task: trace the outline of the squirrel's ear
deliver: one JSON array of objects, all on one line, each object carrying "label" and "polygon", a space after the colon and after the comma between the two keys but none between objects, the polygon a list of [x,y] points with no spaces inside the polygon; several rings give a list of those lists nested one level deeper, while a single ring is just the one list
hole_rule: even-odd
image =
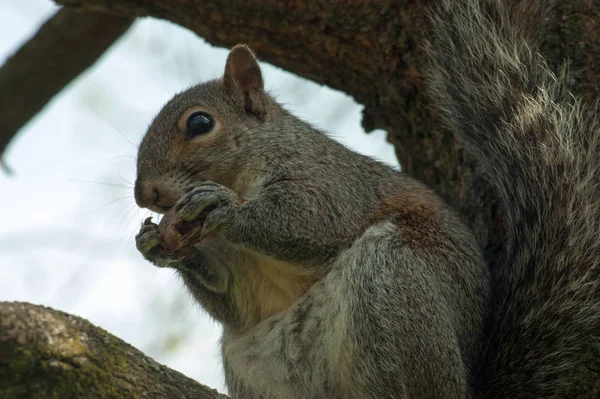
[{"label": "squirrel's ear", "polygon": [[264,84],[260,67],[252,51],[246,45],[236,45],[230,52],[227,59],[223,79],[223,83],[226,89],[233,95],[244,102],[244,107],[246,111],[255,115],[260,119],[264,119],[266,112],[266,94],[264,91]]}]

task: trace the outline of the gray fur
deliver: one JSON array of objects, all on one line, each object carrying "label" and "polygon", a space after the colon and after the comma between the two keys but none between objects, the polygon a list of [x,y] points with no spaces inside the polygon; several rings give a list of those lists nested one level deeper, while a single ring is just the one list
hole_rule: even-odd
[{"label": "gray fur", "polygon": [[[448,262],[435,255],[422,253],[398,244],[402,239],[393,223],[383,222],[366,231],[352,247],[342,253],[333,265],[330,273],[311,288],[302,299],[285,312],[277,314],[242,333],[226,330],[222,343],[228,387],[243,387],[252,397],[279,398],[388,398],[412,397],[435,398],[464,398],[468,392],[468,361],[463,356],[473,350],[472,341],[462,348],[460,334],[466,332],[461,326],[472,325],[472,316],[465,312],[473,303],[455,292],[456,276],[440,276]],[[476,273],[464,277],[474,280],[481,277]]]},{"label": "gray fur", "polygon": [[500,295],[496,299],[491,335],[478,372],[478,398],[503,398],[562,397],[576,388],[589,356],[595,356],[600,330],[599,268],[600,264],[600,163],[599,159],[600,133],[595,105],[585,105],[568,92],[568,73],[562,70],[558,75],[550,71],[544,59],[535,52],[535,44],[524,41],[535,28],[523,25],[526,3],[531,13],[544,14],[543,2],[523,2],[517,22],[501,0],[440,0],[433,19],[434,36],[430,48],[432,62],[429,73],[429,85],[432,99],[449,127],[483,166],[490,181],[496,189],[506,216],[507,236],[502,252]]},{"label": "gray fur", "polygon": [[[174,97],[154,120],[139,148],[136,201],[159,211],[173,208],[181,221],[193,218],[212,208],[206,219],[211,226],[197,245],[174,253],[162,248],[158,227],[147,222],[137,238],[138,248],[152,263],[177,269],[193,295],[209,313],[223,324],[222,352],[229,394],[237,398],[464,398],[470,396],[471,370],[480,350],[483,325],[488,310],[489,284],[487,268],[470,232],[447,206],[423,185],[370,158],[355,153],[286,111],[260,87],[263,78],[247,75],[261,72],[253,58],[236,46],[228,58],[225,79],[200,84]],[[186,138],[179,119],[196,106],[215,116],[217,128],[205,137]]]}]

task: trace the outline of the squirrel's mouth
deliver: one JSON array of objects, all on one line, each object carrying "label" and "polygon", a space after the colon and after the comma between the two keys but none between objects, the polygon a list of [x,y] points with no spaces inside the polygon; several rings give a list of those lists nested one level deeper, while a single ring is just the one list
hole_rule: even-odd
[{"label": "squirrel's mouth", "polygon": [[165,206],[157,204],[154,204],[147,207],[147,208],[154,212],[161,214],[165,214],[171,207],[172,206]]},{"label": "squirrel's mouth", "polygon": [[180,198],[179,193],[173,193],[169,191],[164,190],[160,191],[156,188],[155,193],[154,203],[146,208],[149,209],[160,214],[164,214],[175,205],[175,204]]}]

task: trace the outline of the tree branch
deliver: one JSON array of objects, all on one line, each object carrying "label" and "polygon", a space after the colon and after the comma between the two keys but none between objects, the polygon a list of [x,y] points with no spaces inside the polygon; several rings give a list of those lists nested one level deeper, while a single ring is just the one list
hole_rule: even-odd
[{"label": "tree branch", "polygon": [[128,344],[81,318],[45,307],[25,303],[11,302],[0,302],[0,397],[8,399],[15,398],[43,398],[56,397],[65,399],[86,397],[103,398],[129,398],[134,397],[167,398],[227,399],[228,397],[198,383],[178,372],[159,364]]},{"label": "tree branch", "polygon": [[84,12],[67,9],[61,9],[41,27],[35,35],[7,60],[0,70],[0,154],[4,153],[8,144],[22,126],[40,111],[60,90],[91,65],[104,53],[106,49],[126,31],[132,23],[134,19],[98,12]]}]

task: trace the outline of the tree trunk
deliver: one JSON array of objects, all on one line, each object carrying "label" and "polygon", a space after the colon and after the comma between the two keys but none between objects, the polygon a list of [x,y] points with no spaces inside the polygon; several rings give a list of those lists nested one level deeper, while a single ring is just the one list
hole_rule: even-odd
[{"label": "tree trunk", "polygon": [[[350,94],[364,106],[363,125],[365,130],[384,129],[388,132],[404,171],[429,185],[458,210],[474,230],[495,278],[500,278],[501,270],[496,269],[497,249],[503,238],[503,219],[498,209],[494,194],[474,164],[460,149],[452,136],[444,130],[428,105],[422,77],[424,58],[422,48],[428,28],[426,11],[433,1],[385,0],[178,0],[170,1],[148,0],[55,0],[59,4],[75,9],[107,12],[126,17],[150,16],[166,19],[192,30],[212,44],[229,47],[240,42],[249,44],[261,59],[304,77]],[[594,101],[598,95],[600,48],[600,3],[593,0],[531,0],[547,3],[544,15],[527,13],[529,1],[505,0],[511,7],[512,14],[532,28],[528,35],[539,44],[542,53],[556,69],[567,59],[572,78],[572,91],[586,100]],[[597,386],[600,380],[592,370],[600,369],[596,363],[590,370],[583,370],[581,378],[589,386]],[[84,46],[79,46],[73,52],[84,51]]]}]

